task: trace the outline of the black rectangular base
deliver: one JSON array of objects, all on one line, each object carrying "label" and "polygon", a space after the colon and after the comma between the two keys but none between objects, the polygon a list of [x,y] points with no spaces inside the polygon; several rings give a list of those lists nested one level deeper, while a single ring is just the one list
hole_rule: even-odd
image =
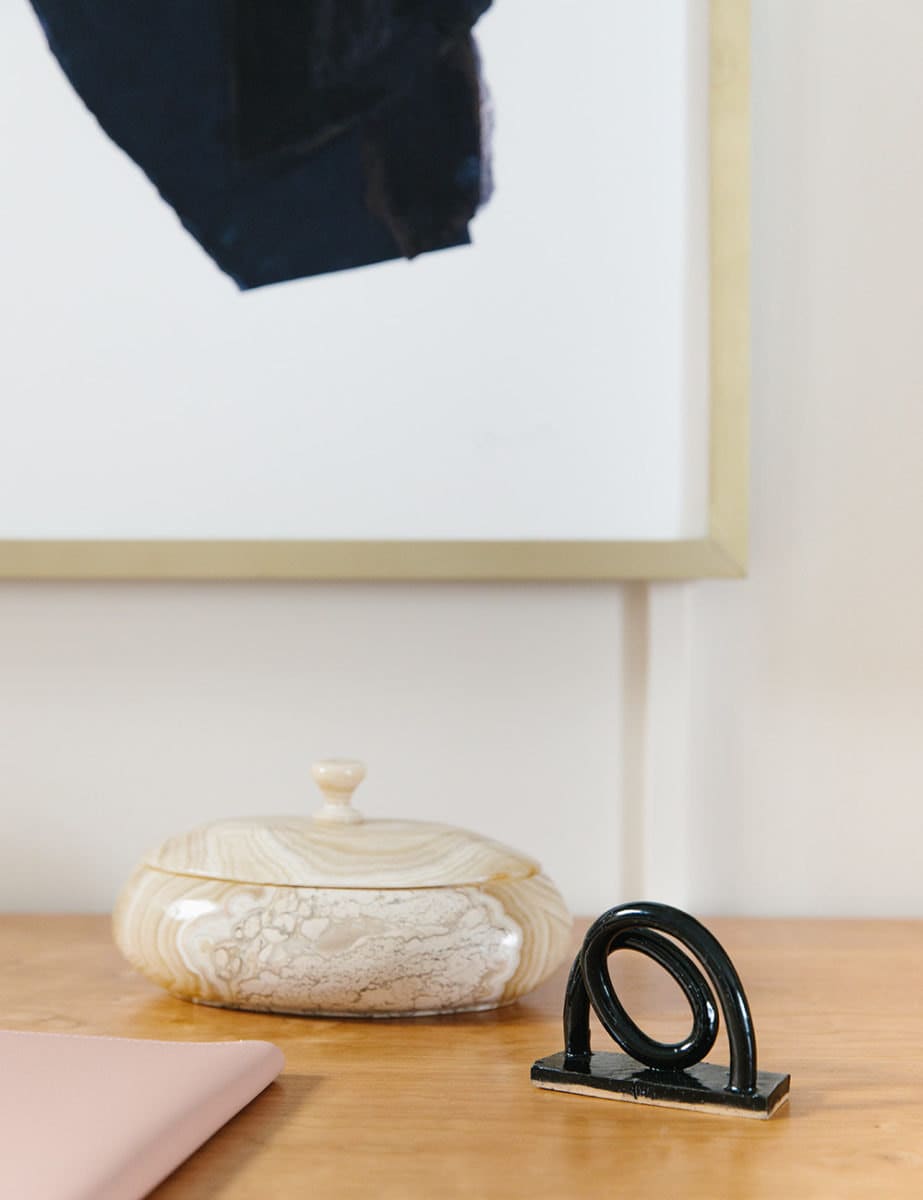
[{"label": "black rectangular base", "polygon": [[587,1060],[565,1063],[565,1054],[561,1052],[535,1061],[531,1071],[532,1082],[538,1087],[631,1102],[701,1110],[760,1119],[769,1118],[789,1096],[790,1075],[758,1071],[756,1091],[748,1095],[727,1091],[728,1067],[702,1062],[682,1071],[647,1068],[626,1055],[610,1052],[592,1053]]}]

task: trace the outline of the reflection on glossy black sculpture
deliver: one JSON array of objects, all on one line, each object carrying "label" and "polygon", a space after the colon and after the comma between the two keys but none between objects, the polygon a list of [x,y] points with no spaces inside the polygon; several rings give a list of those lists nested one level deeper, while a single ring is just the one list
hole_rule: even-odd
[{"label": "reflection on glossy black sculpture", "polygon": [[[534,1062],[530,1078],[539,1087],[651,1104],[769,1118],[788,1097],[791,1076],[757,1070],[756,1041],[749,1005],[738,975],[723,947],[699,921],[681,910],[653,902],[636,902],[611,909],[591,925],[567,981],[564,1011],[565,1050]],[[690,1034],[678,1043],[661,1043],[645,1034],[627,1013],[614,988],[607,966],[608,955],[619,949],[633,949],[653,959],[673,977],[685,995],[694,1017]],[[713,1046],[718,1032],[718,1010],[709,979],[715,990],[728,1033],[730,1068],[700,1062]],[[589,1012],[591,1004],[606,1032],[626,1051],[625,1055],[590,1050]],[[691,951],[705,969],[706,977],[681,946]]]},{"label": "reflection on glossy black sculpture", "polygon": [[471,28],[492,0],[171,0],[32,0],[52,49],[71,82],[108,135],[141,166],[189,231],[242,289],[467,244],[469,220],[490,191],[484,96]]}]

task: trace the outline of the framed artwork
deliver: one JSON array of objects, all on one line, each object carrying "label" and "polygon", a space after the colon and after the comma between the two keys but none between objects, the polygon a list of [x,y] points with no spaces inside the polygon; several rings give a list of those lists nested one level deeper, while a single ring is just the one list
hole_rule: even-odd
[{"label": "framed artwork", "polygon": [[[463,236],[411,259],[369,255],[365,264],[239,289],[177,217],[162,179],[124,153],[106,120],[71,84],[28,0],[10,0],[0,15],[0,90],[4,120],[0,393],[0,577],[200,579],[676,579],[742,575],[747,560],[749,137],[749,0],[493,0],[474,25],[492,188]],[[288,206],[282,215],[334,261],[329,234],[312,212]]]}]

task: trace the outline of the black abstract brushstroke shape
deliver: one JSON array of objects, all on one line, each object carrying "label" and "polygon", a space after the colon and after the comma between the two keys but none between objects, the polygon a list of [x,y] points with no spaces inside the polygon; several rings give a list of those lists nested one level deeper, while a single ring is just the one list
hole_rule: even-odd
[{"label": "black abstract brushstroke shape", "polygon": [[[370,210],[382,217],[406,257],[412,257],[435,246],[450,243],[466,235],[468,222],[481,204],[483,173],[481,144],[480,93],[477,58],[470,38],[454,45],[421,73],[411,92],[385,105],[363,121],[361,131],[367,182],[366,202]],[[445,129],[453,130],[451,153],[446,153]]]},{"label": "black abstract brushstroke shape", "polygon": [[54,55],[101,127],[146,173],[190,233],[240,288],[250,288],[465,244],[487,170],[479,117],[480,85],[471,28],[491,0],[32,0]]}]

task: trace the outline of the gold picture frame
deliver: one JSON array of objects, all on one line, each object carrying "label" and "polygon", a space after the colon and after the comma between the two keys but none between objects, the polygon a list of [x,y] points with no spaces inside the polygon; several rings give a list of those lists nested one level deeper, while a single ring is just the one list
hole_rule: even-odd
[{"label": "gold picture frame", "polygon": [[741,577],[746,573],[748,549],[749,345],[750,12],[749,0],[709,0],[710,81],[709,86],[710,163],[709,167],[710,347],[708,528],[704,537],[661,541],[491,541],[95,540],[0,540],[0,579],[34,579],[439,581],[668,580]]}]

